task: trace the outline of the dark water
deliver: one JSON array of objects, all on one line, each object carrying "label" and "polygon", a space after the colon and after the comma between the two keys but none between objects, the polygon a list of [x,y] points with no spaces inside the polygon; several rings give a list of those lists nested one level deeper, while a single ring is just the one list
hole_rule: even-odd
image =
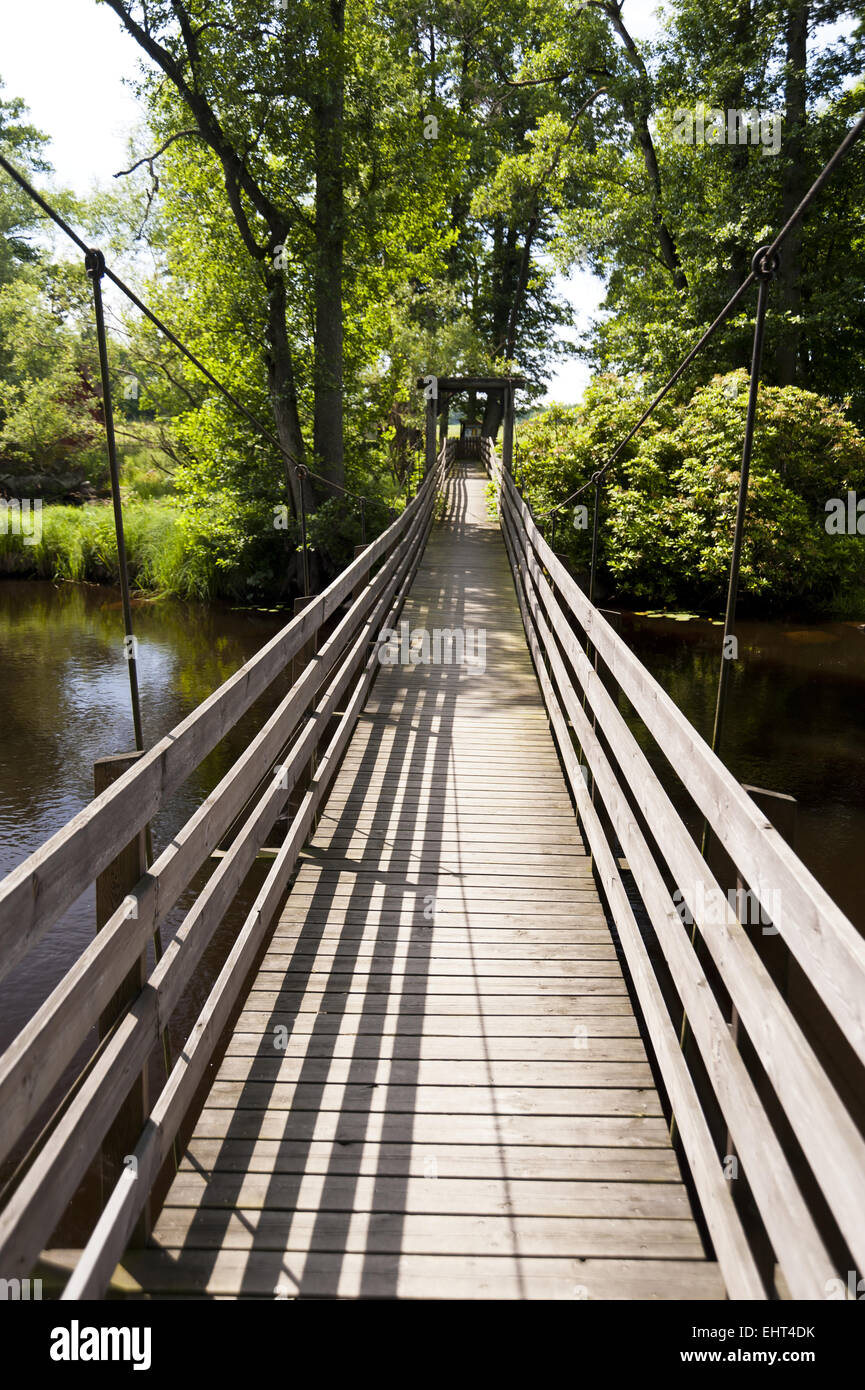
[{"label": "dark water", "polygon": [[[92,799],[94,760],[134,748],[126,664],[122,652],[123,625],[118,592],[103,587],[5,581],[0,582],[0,877],[7,873]],[[252,656],[286,620],[288,616],[161,601],[134,604],[134,627],[139,640],[139,677],[146,747],[155,743]],[[94,935],[95,906],[93,889],[75,904],[0,986],[0,1046],[4,1046],[56,985]],[[152,827],[157,852],[193,811],[245,746],[250,728],[261,723],[256,710],[235,729],[161,810]],[[203,968],[199,988],[193,988],[178,1014],[178,1029],[193,1022],[214,973]],[[180,920],[188,893],[169,920],[167,931]]]},{"label": "dark water", "polygon": [[[0,877],[14,867],[93,798],[93,761],[133,746],[119,596],[109,588],[0,581]],[[739,630],[739,659],[734,663],[722,757],[740,781],[791,794],[799,803],[797,852],[861,931],[865,930],[865,633],[856,624],[742,623]],[[161,738],[258,650],[285,623],[287,615],[160,602],[135,604],[135,625],[140,644],[139,672],[147,746]],[[721,629],[707,622],[622,614],[621,635],[706,738],[712,729]],[[93,938],[95,913],[92,889],[75,904],[0,987],[0,1048],[5,1047]],[[282,691],[275,691],[250,712],[161,811],[152,827],[157,853],[229,768]],[[171,1023],[174,1054],[188,1034],[267,867],[258,862],[216,934]],[[54,1244],[80,1244],[98,1208],[98,1187],[92,1170],[60,1227]],[[199,874],[165,924],[164,936],[175,929],[213,865]],[[640,740],[678,803],[669,769],[649,739]],[[69,1064],[57,1091],[61,1094],[79,1068],[91,1040]]]},{"label": "dark water", "polygon": [[[776,622],[741,622],[738,627],[738,659],[732,663],[727,712],[720,755],[740,782],[795,796],[798,803],[796,852],[861,932],[865,933],[865,629],[854,623],[800,624]],[[709,622],[623,614],[619,630],[631,648],[707,740],[711,737],[717,687],[721,628]],[[652,758],[660,773],[662,761]]]},{"label": "dark water", "polygon": [[[791,794],[799,803],[797,851],[850,918],[865,931],[865,632],[854,624],[740,623],[739,658],[733,665],[722,757],[740,781]],[[121,650],[122,620],[118,593],[99,587],[0,581],[0,877],[7,873],[92,799],[94,760],[132,747],[127,673]],[[157,741],[233,673],[286,621],[286,615],[161,601],[134,605],[146,745]],[[711,735],[721,629],[708,622],[622,614],[621,635],[705,737]],[[92,890],[71,909],[0,988],[0,1047],[8,1043],[93,937],[94,907]],[[262,716],[259,709],[247,717],[164,807],[152,827],[157,850],[184,821],[240,753]],[[177,1021],[192,1023],[195,996]],[[180,920],[184,899],[168,923]]]}]

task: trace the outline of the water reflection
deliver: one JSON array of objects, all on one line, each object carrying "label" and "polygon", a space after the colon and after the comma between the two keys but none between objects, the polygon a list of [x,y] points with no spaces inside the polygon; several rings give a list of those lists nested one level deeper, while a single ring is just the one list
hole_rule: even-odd
[{"label": "water reflection", "polygon": [[[741,782],[793,795],[799,803],[797,852],[820,882],[865,935],[865,881],[861,861],[865,840],[865,627],[854,623],[803,624],[743,622],[738,627],[738,659],[733,663],[722,749],[723,760]],[[722,629],[708,622],[622,614],[620,634],[706,739],[711,737]]]},{"label": "water reflection", "polygon": [[[0,876],[5,875],[93,798],[93,761],[134,747],[126,666],[122,649],[123,625],[119,598],[114,590],[99,587],[6,581],[0,584]],[[137,601],[133,617],[139,642],[139,678],[146,746],[154,744],[252,656],[286,620],[286,615],[239,611],[228,607]],[[92,938],[94,931],[94,898],[92,889],[75,904],[0,987],[0,1046],[5,1045],[40,1004]],[[261,715],[253,714],[241,723],[159,813],[152,827],[157,848],[184,822],[245,746],[252,722],[257,727]],[[194,1000],[183,1007],[189,1023]]]}]

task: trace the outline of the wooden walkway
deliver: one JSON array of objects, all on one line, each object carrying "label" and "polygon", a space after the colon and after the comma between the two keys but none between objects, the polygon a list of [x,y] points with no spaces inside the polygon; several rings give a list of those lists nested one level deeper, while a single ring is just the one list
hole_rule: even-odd
[{"label": "wooden walkway", "polygon": [[152,1250],[126,1253],[125,1274],[154,1295],[517,1298],[723,1298],[719,1271],[704,1255],[625,983],[564,783],[529,656],[501,533],[486,514],[484,473],[472,464],[449,483],[447,518],[435,528],[402,617],[413,627],[485,632],[485,674],[452,664],[383,665],[154,1232]]}]

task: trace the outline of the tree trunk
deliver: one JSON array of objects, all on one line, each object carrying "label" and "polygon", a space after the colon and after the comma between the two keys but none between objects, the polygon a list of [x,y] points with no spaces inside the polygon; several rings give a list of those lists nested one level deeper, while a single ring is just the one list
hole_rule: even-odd
[{"label": "tree trunk", "polygon": [[312,101],[314,128],[316,180],[315,207],[316,259],[315,263],[314,388],[313,446],[316,468],[336,483],[344,482],[343,389],[343,301],[344,219],[343,138],[344,109],[344,0],[329,0],[328,17],[321,34],[319,82]]},{"label": "tree trunk", "polygon": [[[280,271],[268,270],[266,276],[268,321],[266,351],[265,355],[268,387],[278,438],[290,457],[283,456],[287,493],[294,515],[299,517],[302,485],[295,466],[307,463],[299,413],[293,361],[286,328],[286,293],[284,276]],[[303,483],[305,503],[308,511],[313,507],[313,500],[308,478]]]},{"label": "tree trunk", "polygon": [[516,284],[513,294],[508,322],[505,349],[505,356],[509,361],[515,358],[520,318],[523,310],[528,284],[533,245],[540,223],[540,217],[536,202],[524,234],[524,240]]},{"label": "tree trunk", "polygon": [[[810,5],[807,0],[789,0],[786,16],[786,50],[784,147],[782,223],[786,222],[806,192],[809,184],[805,155],[805,134],[807,87],[807,37]],[[801,330],[799,324],[790,320],[799,316],[801,305],[802,223],[791,231],[780,253],[781,263],[778,277],[778,304],[783,315],[775,358],[775,380],[781,386],[793,384],[799,375]]]},{"label": "tree trunk", "polygon": [[482,426],[482,435],[491,438],[494,443],[503,420],[504,410],[503,391],[489,391],[486,402]]},{"label": "tree trunk", "polygon": [[[725,111],[747,109],[749,103],[746,97],[746,72],[740,57],[744,49],[746,53],[756,41],[755,29],[758,23],[750,5],[745,5],[728,21],[729,31],[728,43],[731,54],[728,83],[722,90],[720,104]],[[754,252],[758,247],[745,244],[737,234],[725,242],[727,264],[726,273],[726,298],[730,298],[749,273]],[[747,172],[751,156],[747,145],[735,144],[727,148],[726,155],[732,170],[731,186],[736,197],[747,184]],[[734,365],[748,367],[750,360],[750,341],[745,347],[743,339],[743,357]]]},{"label": "tree trunk", "polygon": [[652,98],[652,82],[644,62],[631,35],[624,24],[621,13],[621,4],[611,3],[603,7],[624,45],[626,53],[639,78],[639,92],[628,103],[628,112],[643,159],[650,185],[650,198],[652,222],[662,258],[678,294],[683,295],[688,291],[688,283],[672,232],[662,213],[662,186],[660,170],[649,124]]},{"label": "tree trunk", "polygon": [[490,310],[489,339],[494,355],[507,355],[512,304],[517,287],[520,270],[521,255],[518,243],[518,228],[515,213],[502,228],[502,234],[495,244],[490,269]]}]

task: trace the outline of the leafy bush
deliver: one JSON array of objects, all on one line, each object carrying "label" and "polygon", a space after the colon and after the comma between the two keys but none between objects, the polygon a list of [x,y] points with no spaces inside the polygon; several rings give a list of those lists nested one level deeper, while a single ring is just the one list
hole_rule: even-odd
[{"label": "leafy bush", "polygon": [[[665,402],[622,454],[606,478],[603,490],[599,556],[601,581],[623,601],[717,610],[724,602],[731,555],[747,397],[747,374],[741,371],[715,378],[688,401]],[[750,479],[740,579],[740,601],[753,612],[795,608],[813,613],[843,610],[865,578],[865,549],[861,537],[826,534],[826,502],[851,490],[865,496],[865,440],[838,405],[800,388],[765,388],[761,391]],[[554,407],[520,427],[517,474],[537,516],[591,478],[648,404],[639,390],[607,377],[593,383],[581,408]],[[589,513],[575,516],[571,506],[558,514],[555,545],[579,574],[589,565],[593,488],[580,496]]]}]

